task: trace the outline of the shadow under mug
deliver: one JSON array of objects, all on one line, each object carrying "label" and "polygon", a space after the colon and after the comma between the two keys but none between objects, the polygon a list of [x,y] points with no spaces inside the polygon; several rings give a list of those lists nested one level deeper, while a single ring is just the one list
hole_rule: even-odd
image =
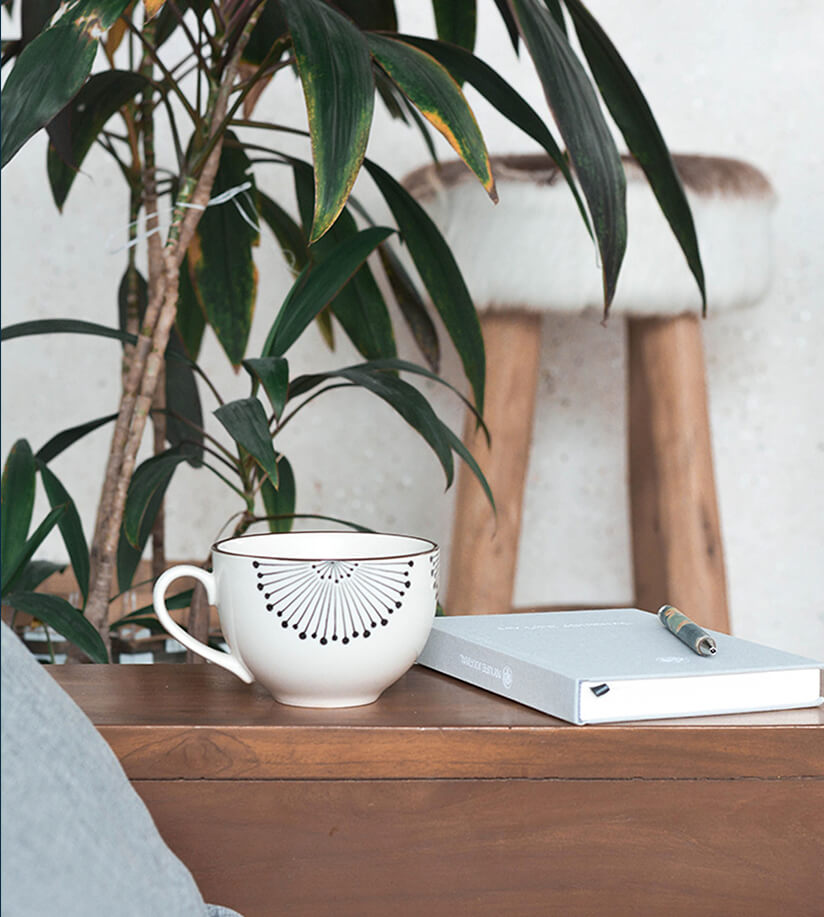
[{"label": "shadow under mug", "polygon": [[[154,608],[165,629],[185,647],[234,673],[246,683],[258,681],[282,704],[327,708],[370,704],[413,665],[429,636],[437,605],[439,549],[433,542],[412,536],[350,532],[301,532],[242,536],[217,542],[212,549],[213,573],[191,565],[174,566],[159,576],[153,591]],[[167,586],[180,577],[192,577],[204,585],[210,604],[216,605],[229,653],[210,648],[190,635],[171,618],[164,602]]]}]

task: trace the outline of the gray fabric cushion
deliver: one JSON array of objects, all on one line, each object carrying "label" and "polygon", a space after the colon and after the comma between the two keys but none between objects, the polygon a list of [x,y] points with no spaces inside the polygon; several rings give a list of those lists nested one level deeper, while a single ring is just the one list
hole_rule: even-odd
[{"label": "gray fabric cushion", "polygon": [[145,805],[129,783],[115,755],[82,711],[41,667],[4,623],[2,629],[2,917],[99,917],[208,917],[231,917],[236,911],[206,905],[188,869],[165,845]]}]

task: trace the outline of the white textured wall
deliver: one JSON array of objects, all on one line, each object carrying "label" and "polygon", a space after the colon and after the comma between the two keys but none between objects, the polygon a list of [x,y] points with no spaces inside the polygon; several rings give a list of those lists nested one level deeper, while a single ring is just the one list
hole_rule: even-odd
[{"label": "white textured wall", "polygon": [[[824,266],[819,230],[824,220],[824,113],[817,97],[824,75],[820,53],[824,8],[817,0],[791,2],[635,0],[591,0],[590,7],[616,42],[646,93],[672,149],[747,158],[768,174],[776,189],[774,284],[766,300],[754,310],[710,319],[704,325],[718,485],[734,631],[742,636],[824,658],[824,487],[824,426],[821,412]],[[625,340],[620,320],[602,327],[596,317],[546,319],[541,384],[516,599],[520,603],[631,603],[624,418]],[[118,175],[102,154],[89,157],[88,176],[78,178],[63,216],[57,214],[45,184],[43,137],[31,142],[3,173],[3,323],[64,314],[114,325],[116,291],[125,256],[109,252],[125,221],[126,201]],[[428,449],[388,410],[367,395],[332,393],[285,431],[281,445],[297,469],[300,511],[345,516],[379,529],[430,535],[448,547],[453,492],[443,495],[443,476]],[[116,409],[118,353],[113,342],[64,337],[3,344],[3,456],[17,436],[27,436],[36,450],[55,431]],[[169,504],[170,556],[200,556],[237,506],[217,480],[185,468],[173,486]],[[89,533],[109,431],[95,433],[55,462],[55,470],[78,500]],[[545,104],[528,60],[516,61],[489,0],[481,5],[479,51],[542,112]],[[258,255],[260,289],[251,352],[259,347],[290,280],[270,236],[265,233]],[[418,136],[379,114],[369,153],[399,176],[428,158]],[[356,360],[344,342],[330,355],[313,329],[289,354],[294,373]],[[529,151],[535,147],[469,92],[492,152]],[[208,340],[201,359],[228,398],[247,395],[246,378],[233,376],[214,342]],[[270,92],[259,114],[285,123],[302,124],[302,104],[295,91]],[[428,4],[400,0],[403,29],[432,29]],[[285,171],[268,165],[259,172],[261,186],[272,194],[292,193]],[[462,415],[455,401],[427,387],[446,420],[459,427]],[[355,191],[378,215],[384,210],[365,177]],[[444,370],[452,381],[462,384],[457,359],[447,353]],[[409,340],[400,336],[403,355],[415,358]]]}]

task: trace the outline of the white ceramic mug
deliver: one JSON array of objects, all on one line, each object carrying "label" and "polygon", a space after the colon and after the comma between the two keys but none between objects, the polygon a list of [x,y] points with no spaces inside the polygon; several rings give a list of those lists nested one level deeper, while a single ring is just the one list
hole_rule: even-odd
[{"label": "white ceramic mug", "polygon": [[[300,532],[296,533],[250,535],[220,541],[212,547],[212,573],[191,565],[174,566],[158,577],[153,594],[155,612],[167,631],[188,649],[229,670],[248,683],[258,680],[281,704],[318,707],[356,706],[371,703],[412,666],[427,640],[436,611],[439,564],[439,547],[428,540],[410,536],[353,532]],[[210,603],[216,605],[229,653],[212,649],[191,636],[171,618],[165,604],[165,592],[173,580],[189,576],[204,584]]]}]

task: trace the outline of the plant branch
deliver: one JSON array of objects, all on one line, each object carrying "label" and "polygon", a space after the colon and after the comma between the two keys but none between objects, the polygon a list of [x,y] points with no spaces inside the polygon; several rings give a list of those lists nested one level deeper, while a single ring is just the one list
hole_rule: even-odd
[{"label": "plant branch", "polygon": [[209,67],[202,55],[201,50],[201,45],[195,38],[188,26],[175,0],[165,0],[182,29],[203,72],[208,75],[210,71]]},{"label": "plant branch", "polygon": [[[145,52],[159,68],[168,84],[169,89],[176,95],[194,124],[197,125],[198,121],[197,115],[187,98],[178,85],[178,81],[174,78],[160,58],[156,49],[138,29],[126,17],[127,28],[140,40]],[[147,26],[156,21],[151,19]]]},{"label": "plant branch", "polygon": [[239,82],[233,91],[241,91],[247,88],[256,85],[260,80],[265,79],[273,75],[277,72],[293,64],[296,59],[292,56],[272,65],[261,72],[257,71],[245,80]]},{"label": "plant branch", "polygon": [[192,367],[194,371],[205,383],[212,393],[219,405],[224,405],[224,400],[210,379],[200,366],[196,363],[192,362]]},{"label": "plant branch", "polygon": [[114,575],[117,548],[129,483],[133,474],[146,422],[159,381],[164,355],[176,314],[180,267],[211,193],[218,167],[222,143],[222,125],[225,119],[229,96],[237,75],[238,62],[262,8],[258,8],[248,21],[223,74],[216,93],[210,94],[209,153],[198,157],[199,166],[183,174],[163,254],[163,270],[158,284],[152,289],[143,324],[135,349],[134,358],[123,393],[114,433],[99,507],[91,553],[91,573],[87,616],[106,640],[109,595]]},{"label": "plant branch", "polygon": [[[156,298],[162,282],[163,260],[163,248],[159,233],[157,178],[154,126],[153,89],[148,87],[143,91],[141,105],[141,128],[143,144],[143,205],[145,210],[148,254],[148,293],[150,301]],[[158,455],[165,450],[167,428],[165,412],[165,365],[159,369],[159,382],[153,394],[152,402],[155,412],[152,417],[153,443],[153,454]],[[162,501],[152,525],[152,576],[159,576],[165,567],[165,509]],[[147,50],[153,46],[156,28],[156,20],[152,19],[145,24],[141,35],[146,49],[139,72],[151,82],[153,75],[153,55]],[[176,147],[181,160],[182,156],[170,107],[166,99],[172,124]]]},{"label": "plant branch", "polygon": [[224,454],[222,455],[214,449],[207,446],[201,443],[197,443],[193,440],[185,440],[211,453],[218,459],[225,463],[233,472],[239,473],[239,468],[235,457],[222,443],[200,426],[172,409],[164,408],[164,413],[182,423],[211,442]]},{"label": "plant branch", "polygon": [[226,21],[223,16],[218,3],[213,0],[210,4],[210,9],[215,20],[216,25],[221,32],[225,33],[226,29]]},{"label": "plant branch", "polygon": [[115,160],[128,184],[132,182],[132,175],[128,167],[123,161],[115,149],[107,135],[102,131],[102,139],[100,135],[94,141],[105,150]]},{"label": "plant branch", "polygon": [[[136,264],[136,245],[130,245],[128,249],[126,304],[125,326],[123,330],[136,337],[139,332],[139,299],[138,278]],[[130,189],[129,222],[128,234],[130,243],[137,239],[137,222],[141,204],[140,188],[133,184]],[[133,358],[134,350],[134,344],[124,344],[121,375],[124,385],[128,374],[128,368]],[[135,168],[139,168],[139,161],[134,164]]]},{"label": "plant branch", "polygon": [[203,461],[202,466],[208,469],[220,479],[227,486],[242,498],[246,503],[248,500],[248,496],[228,479],[228,478],[215,468],[205,461]]},{"label": "plant branch", "polygon": [[[219,125],[214,130],[206,147],[201,154],[201,159],[197,162],[204,161],[210,154],[212,149],[218,138],[223,136],[235,113],[267,67],[270,57],[274,50],[270,50],[257,70],[247,82],[244,89],[239,93],[227,113],[226,108],[228,101],[228,96],[233,90],[229,85],[223,110],[224,114]],[[247,23],[244,34],[246,40],[238,42],[235,51],[235,69],[251,32],[248,24],[256,22],[256,16],[252,16]],[[262,7],[258,7],[257,15],[259,15]],[[222,82],[221,87],[226,85]]]}]

